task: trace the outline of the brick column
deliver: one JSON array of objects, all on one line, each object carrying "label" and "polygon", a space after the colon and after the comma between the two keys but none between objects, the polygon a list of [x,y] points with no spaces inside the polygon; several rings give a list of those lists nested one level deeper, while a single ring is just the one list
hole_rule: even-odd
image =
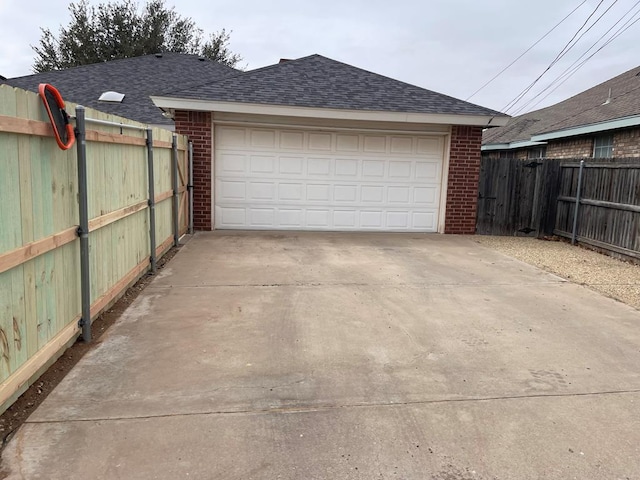
[{"label": "brick column", "polygon": [[447,194],[445,224],[445,234],[474,234],[476,230],[476,216],[478,196],[478,186],[481,154],[482,128],[470,126],[452,126]]},{"label": "brick column", "polygon": [[211,112],[175,111],[175,129],[177,133],[186,134],[193,143],[194,209],[194,229],[199,230],[212,230],[212,158],[213,146]]}]

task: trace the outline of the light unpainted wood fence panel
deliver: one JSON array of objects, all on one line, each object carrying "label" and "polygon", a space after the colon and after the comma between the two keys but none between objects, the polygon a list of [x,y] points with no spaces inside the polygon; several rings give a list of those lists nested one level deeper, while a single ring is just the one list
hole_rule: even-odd
[{"label": "light unpainted wood fence panel", "polygon": [[[57,146],[39,97],[33,93],[0,84],[0,411],[4,410],[29,384],[37,373],[53,361],[78,335],[81,310],[79,243],[77,231],[79,221],[76,146],[62,152]],[[98,125],[88,122],[87,127],[87,152],[91,310],[93,319],[150,268],[149,200],[146,132],[109,125]],[[162,254],[173,245],[172,131],[153,128],[157,253]],[[180,235],[187,231],[188,203],[185,175],[179,182],[180,207],[179,211]],[[133,121],[86,109],[86,118],[139,126]],[[188,170],[187,137],[177,136],[180,169],[184,172]],[[67,111],[73,115],[76,106],[67,103]]]}]

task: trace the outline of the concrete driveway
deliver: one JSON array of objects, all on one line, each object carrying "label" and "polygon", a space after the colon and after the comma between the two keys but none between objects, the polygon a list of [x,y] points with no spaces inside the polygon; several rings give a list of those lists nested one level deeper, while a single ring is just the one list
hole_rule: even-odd
[{"label": "concrete driveway", "polygon": [[469,237],[391,234],[332,234],[214,233],[196,235],[142,294],[98,346],[80,362],[19,431],[4,451],[3,464],[15,479],[445,479],[607,479],[640,478],[640,312],[479,245]]}]

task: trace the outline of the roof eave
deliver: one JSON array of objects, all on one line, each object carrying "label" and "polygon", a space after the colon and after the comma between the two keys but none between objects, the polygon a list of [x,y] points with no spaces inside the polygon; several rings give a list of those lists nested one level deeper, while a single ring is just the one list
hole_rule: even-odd
[{"label": "roof eave", "polygon": [[485,151],[509,150],[521,148],[534,147],[539,146],[543,146],[547,144],[547,142],[541,141],[518,141],[516,142],[505,143],[499,144],[487,144],[482,146],[480,150]]},{"label": "roof eave", "polygon": [[153,103],[160,108],[167,110],[211,111],[217,112],[283,116],[351,120],[362,120],[407,123],[422,123],[475,126],[502,126],[506,124],[509,116],[495,115],[433,114],[425,113],[403,112],[339,109],[248,103],[236,102],[227,102],[173,97],[151,96]]},{"label": "roof eave", "polygon": [[623,128],[636,126],[640,126],[640,115],[636,115],[587,125],[583,125],[555,131],[531,136],[531,141],[544,141],[576,136],[595,133]]}]

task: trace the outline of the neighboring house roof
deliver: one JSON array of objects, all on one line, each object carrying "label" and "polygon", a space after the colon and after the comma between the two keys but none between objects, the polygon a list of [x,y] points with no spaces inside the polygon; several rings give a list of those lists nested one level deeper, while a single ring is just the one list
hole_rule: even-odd
[{"label": "neighboring house roof", "polygon": [[[505,126],[485,131],[483,137],[484,148],[494,145],[505,149],[525,146],[529,142],[536,142],[546,138],[568,136],[613,128],[619,125],[626,126],[630,122],[619,122],[619,120],[640,115],[640,66],[624,73],[552,106],[511,118]],[[578,129],[586,126],[593,126],[589,128]],[[639,116],[636,124],[640,124]],[[554,136],[549,132],[557,132]]]},{"label": "neighboring house roof", "polygon": [[[162,116],[162,111],[152,103],[149,95],[159,91],[169,90],[202,83],[204,79],[211,81],[239,72],[223,64],[194,55],[174,53],[161,53],[86,65],[63,70],[47,72],[4,80],[3,83],[28,90],[37,91],[39,83],[49,83],[59,90],[65,101],[70,101],[105,112],[114,114],[144,123],[172,125],[173,121]],[[107,91],[115,91],[126,95],[121,103],[111,103],[99,101],[98,97]]]},{"label": "neighboring house roof", "polygon": [[196,86],[167,90],[154,98],[193,99],[212,102],[233,102],[251,104],[330,109],[420,113],[428,114],[471,115],[505,118],[502,113],[345,64],[316,54],[295,60],[287,61],[255,70],[238,73],[213,82],[209,80]]}]

